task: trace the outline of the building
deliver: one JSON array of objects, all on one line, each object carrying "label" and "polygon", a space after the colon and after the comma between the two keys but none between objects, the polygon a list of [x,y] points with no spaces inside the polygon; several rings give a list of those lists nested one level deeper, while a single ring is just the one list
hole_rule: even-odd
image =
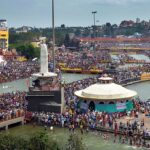
[{"label": "building", "polygon": [[88,109],[101,112],[106,112],[111,113],[118,112],[131,111],[134,107],[132,99],[137,95],[137,92],[130,90],[129,90],[125,88],[120,85],[116,84],[112,82],[113,79],[105,75],[105,76],[100,78],[99,81],[99,83],[94,84],[90,86],[85,89],[81,90],[75,92],[75,94],[80,100],[78,106],[79,106],[81,111],[88,111]]},{"label": "building", "polygon": [[16,30],[16,33],[19,33],[17,34],[22,33],[27,33],[32,30],[32,27],[27,26],[23,26],[19,28]]},{"label": "building", "polygon": [[120,23],[120,27],[124,28],[129,27],[133,27],[135,23],[133,22],[135,21],[129,20],[130,21],[125,20]]},{"label": "building", "polygon": [[4,50],[8,49],[8,48],[9,44],[8,46],[9,35],[9,31],[7,25],[7,21],[3,19],[4,20],[0,20],[0,48]]},{"label": "building", "polygon": [[139,24],[140,22],[140,18],[136,18],[136,23]]}]

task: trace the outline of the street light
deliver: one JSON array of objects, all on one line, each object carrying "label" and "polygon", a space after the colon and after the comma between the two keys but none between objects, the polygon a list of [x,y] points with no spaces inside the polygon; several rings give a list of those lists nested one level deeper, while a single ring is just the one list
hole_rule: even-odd
[{"label": "street light", "polygon": [[95,16],[97,12],[98,11],[92,11],[94,23],[93,29],[94,39],[95,37]]},{"label": "street light", "polygon": [[54,20],[55,22],[54,17],[54,0],[52,0],[52,23],[53,37],[53,48],[52,52],[53,62],[53,72],[55,72],[55,31]]},{"label": "street light", "polygon": [[98,12],[96,11],[92,11],[94,22],[94,27],[95,25],[95,14]]}]

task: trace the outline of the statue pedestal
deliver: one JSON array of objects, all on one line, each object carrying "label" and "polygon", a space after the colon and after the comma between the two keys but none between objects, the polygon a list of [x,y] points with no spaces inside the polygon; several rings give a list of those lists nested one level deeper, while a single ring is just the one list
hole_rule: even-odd
[{"label": "statue pedestal", "polygon": [[64,89],[57,77],[36,77],[35,81],[34,79],[33,82],[32,87],[29,88],[29,92],[27,94],[28,107],[27,108],[28,111],[39,112],[47,112],[62,113],[63,108],[62,101],[62,100],[64,96],[64,90],[61,89]]},{"label": "statue pedestal", "polygon": [[40,64],[40,72],[32,75],[35,79],[36,78],[33,82],[32,87],[29,88],[29,92],[27,94],[28,106],[27,110],[29,111],[40,112],[45,111],[43,112],[48,112],[61,113],[63,109],[61,108],[63,107],[62,102],[62,95],[64,96],[64,93],[62,94],[62,90],[63,92],[65,91],[60,88],[62,88],[60,84],[61,84],[58,78],[56,73],[50,72],[48,72],[48,54],[47,45],[45,44],[41,44]]},{"label": "statue pedestal", "polygon": [[61,90],[57,91],[29,91],[27,95],[28,105],[27,111],[28,109],[28,111],[39,112],[48,112],[61,113]]}]

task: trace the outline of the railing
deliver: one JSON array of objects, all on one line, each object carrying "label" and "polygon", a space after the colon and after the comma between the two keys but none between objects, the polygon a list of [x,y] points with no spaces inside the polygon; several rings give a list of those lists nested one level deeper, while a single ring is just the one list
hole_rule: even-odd
[{"label": "railing", "polygon": [[117,47],[107,46],[105,47],[101,47],[97,49],[102,50],[109,50],[113,51],[126,50],[137,50],[135,51],[141,50],[145,50],[150,51],[150,48],[144,47]]},{"label": "railing", "polygon": [[28,94],[31,95],[55,95],[53,94],[57,91],[60,91],[61,87],[61,86],[56,89],[44,90],[36,89],[33,87],[29,87],[29,91]]},{"label": "railing", "polygon": [[28,93],[29,97],[31,95],[42,95],[40,96],[44,95],[47,95],[54,96],[54,95],[56,91],[40,91],[36,90],[38,91],[29,91]]},{"label": "railing", "polygon": [[[118,130],[117,133],[114,129],[102,127],[96,127],[91,130],[94,130],[103,132],[114,133],[116,132],[117,134],[124,135],[124,131]],[[143,139],[150,140],[150,136],[143,136],[145,135],[138,133],[140,134],[136,133],[136,136],[137,134],[140,138],[141,135]],[[135,135],[135,134],[134,133],[134,135]]]}]

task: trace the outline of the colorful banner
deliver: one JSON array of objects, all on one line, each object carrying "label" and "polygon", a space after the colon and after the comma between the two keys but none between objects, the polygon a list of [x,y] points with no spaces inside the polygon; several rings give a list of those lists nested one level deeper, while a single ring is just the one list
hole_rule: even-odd
[{"label": "colorful banner", "polygon": [[116,106],[117,111],[118,110],[122,110],[126,109],[126,103],[117,103]]},{"label": "colorful banner", "polygon": [[110,113],[119,112],[129,111],[133,109],[133,103],[134,102],[130,101],[125,103],[109,104],[95,104],[95,110],[101,112],[106,112]]}]

